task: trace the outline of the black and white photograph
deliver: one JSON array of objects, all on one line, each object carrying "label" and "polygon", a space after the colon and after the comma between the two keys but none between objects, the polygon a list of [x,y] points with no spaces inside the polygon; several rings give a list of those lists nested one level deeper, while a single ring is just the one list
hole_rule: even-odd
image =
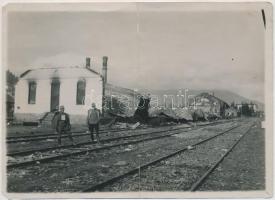
[{"label": "black and white photograph", "polygon": [[147,198],[190,197],[266,197],[272,196],[272,163],[273,159],[272,94],[272,35],[273,29],[272,4],[268,2],[210,2],[97,2],[75,3],[9,3],[2,7],[2,50],[3,97],[2,104],[4,117],[2,123],[2,163],[4,167],[2,191],[9,197],[42,197],[59,194],[67,198],[78,197],[123,197]]}]

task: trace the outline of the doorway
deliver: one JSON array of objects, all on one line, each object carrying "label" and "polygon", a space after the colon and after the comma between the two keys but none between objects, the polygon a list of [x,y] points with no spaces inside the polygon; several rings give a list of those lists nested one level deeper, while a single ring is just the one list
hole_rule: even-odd
[{"label": "doorway", "polygon": [[53,80],[51,84],[51,98],[50,111],[53,111],[58,110],[59,104],[60,88],[60,84],[59,80]]}]

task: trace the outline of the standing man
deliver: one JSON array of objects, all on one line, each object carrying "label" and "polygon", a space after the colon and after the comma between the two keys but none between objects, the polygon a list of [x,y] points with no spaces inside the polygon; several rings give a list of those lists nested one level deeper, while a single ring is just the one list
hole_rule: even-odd
[{"label": "standing man", "polygon": [[51,123],[52,127],[56,132],[58,134],[56,127],[57,125],[57,117],[56,117],[59,113],[59,108],[57,105],[56,109],[53,110],[54,114],[53,119],[52,117],[52,122]]},{"label": "standing man", "polygon": [[88,110],[87,123],[91,136],[91,140],[94,141],[93,131],[95,128],[96,132],[96,135],[98,143],[100,143],[99,132],[99,126],[100,116],[101,114],[99,109],[97,109],[95,103],[92,103],[92,108]]},{"label": "standing man", "polygon": [[64,106],[60,106],[60,110],[59,112],[55,114],[53,121],[55,121],[55,127],[58,134],[58,144],[60,147],[61,143],[61,136],[63,132],[66,134],[68,134],[70,141],[71,139],[72,145],[75,145],[74,140],[73,142],[72,134],[70,130],[71,130],[70,119],[68,114],[63,111],[65,110]]}]

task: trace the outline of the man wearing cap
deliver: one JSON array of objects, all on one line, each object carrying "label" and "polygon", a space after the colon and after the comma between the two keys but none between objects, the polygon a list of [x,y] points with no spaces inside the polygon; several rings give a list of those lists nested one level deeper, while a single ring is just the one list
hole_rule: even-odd
[{"label": "man wearing cap", "polygon": [[96,131],[96,135],[98,143],[100,143],[99,132],[99,126],[100,116],[101,114],[99,109],[97,109],[95,103],[92,103],[92,108],[88,110],[87,123],[91,136],[91,140],[94,141],[94,139],[93,132],[95,128]]},{"label": "man wearing cap", "polygon": [[71,131],[70,119],[68,114],[63,111],[65,110],[64,106],[60,106],[60,110],[54,117],[55,124],[55,128],[58,134],[58,144],[60,147],[61,143],[61,136],[63,132],[66,134],[68,134],[69,138],[74,146],[75,144],[73,140]]}]

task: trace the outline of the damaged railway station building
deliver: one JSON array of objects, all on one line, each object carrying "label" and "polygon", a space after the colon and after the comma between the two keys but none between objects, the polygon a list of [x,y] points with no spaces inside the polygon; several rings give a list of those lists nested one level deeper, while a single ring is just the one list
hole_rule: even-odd
[{"label": "damaged railway station building", "polygon": [[78,66],[70,67],[42,68],[29,69],[21,75],[15,89],[15,108],[14,112],[16,121],[21,122],[33,122],[50,121],[60,105],[65,105],[65,112],[70,113],[71,123],[77,124],[86,122],[87,111],[90,107],[93,101],[99,109],[102,109],[104,91],[107,79],[107,65],[108,57],[103,56],[102,72],[100,73],[91,68],[90,62],[90,58],[86,58],[86,65],[83,67]]}]

